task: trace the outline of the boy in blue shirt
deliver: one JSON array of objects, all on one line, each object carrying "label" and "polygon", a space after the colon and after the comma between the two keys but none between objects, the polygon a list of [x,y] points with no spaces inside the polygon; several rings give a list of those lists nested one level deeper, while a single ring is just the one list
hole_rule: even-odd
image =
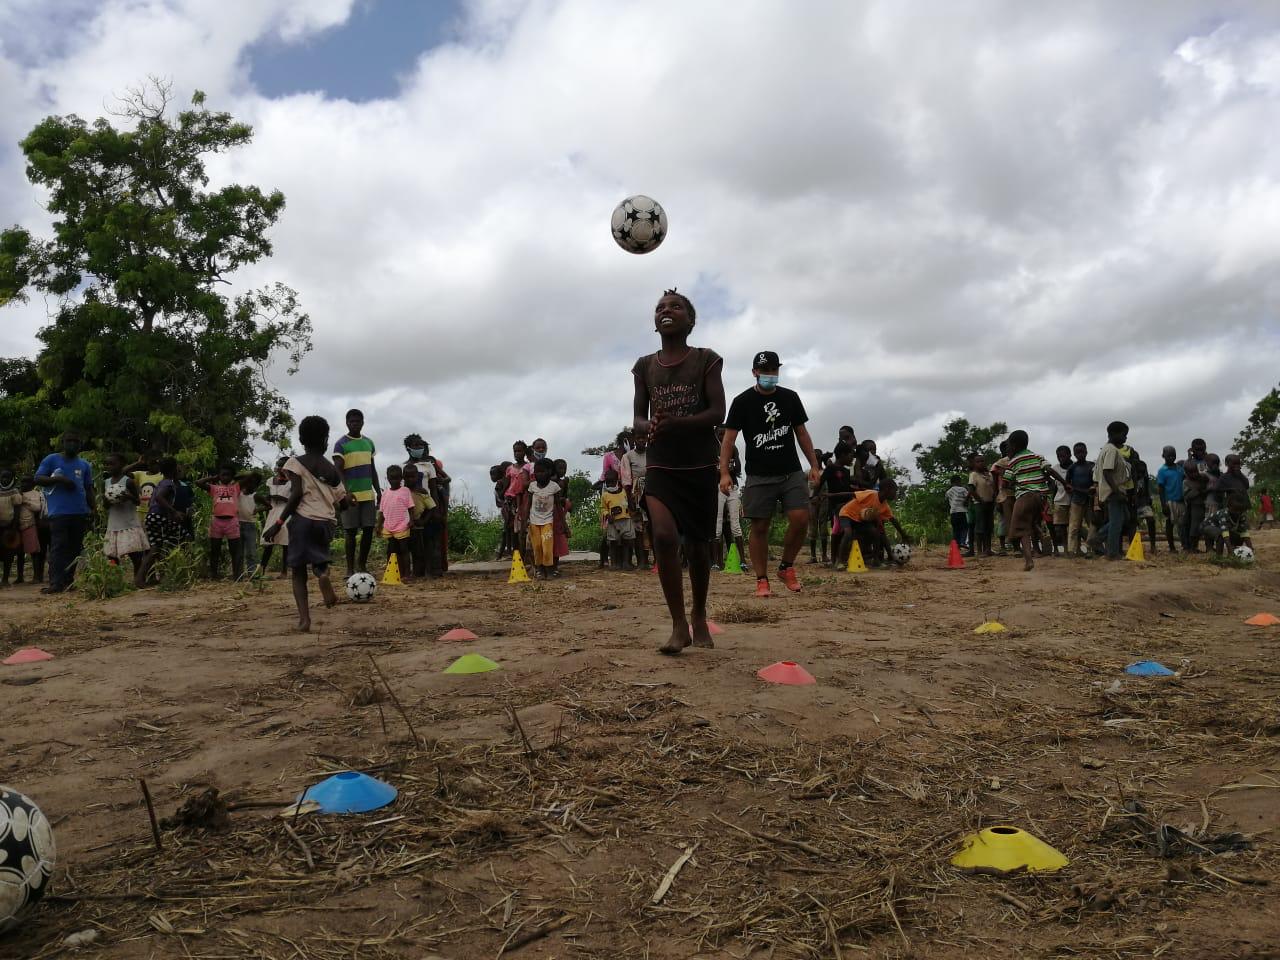
[{"label": "boy in blue shirt", "polygon": [[1165,530],[1170,552],[1176,554],[1175,531],[1181,532],[1185,510],[1183,487],[1184,469],[1176,463],[1176,452],[1174,446],[1166,445],[1162,449],[1163,464],[1157,472],[1156,479],[1162,511],[1165,518]]},{"label": "boy in blue shirt", "polygon": [[81,442],[78,434],[68,431],[62,435],[62,451],[45,457],[37,468],[34,483],[45,488],[51,537],[49,568],[49,584],[40,591],[45,594],[62,593],[73,584],[76,563],[83,550],[84,539],[96,508],[91,465],[79,456]]}]

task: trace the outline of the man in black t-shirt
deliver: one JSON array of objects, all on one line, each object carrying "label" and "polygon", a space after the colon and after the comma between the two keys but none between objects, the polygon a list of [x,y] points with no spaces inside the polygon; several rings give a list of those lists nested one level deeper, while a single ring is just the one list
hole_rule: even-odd
[{"label": "man in black t-shirt", "polygon": [[[755,354],[752,372],[757,384],[735,397],[727,414],[720,456],[721,489],[726,492],[733,484],[727,467],[739,433],[744,436],[746,481],[741,491],[743,512],[751,522],[749,545],[752,564],[757,578],[756,597],[771,595],[767,573],[769,532],[775,505],[780,501],[789,521],[778,574],[790,591],[801,590],[793,565],[806,535],[809,516],[809,482],[816,486],[821,472],[806,425],[808,417],[797,393],[778,386],[780,359],[772,350]],[[807,483],[796,449],[797,441],[810,466]]]}]

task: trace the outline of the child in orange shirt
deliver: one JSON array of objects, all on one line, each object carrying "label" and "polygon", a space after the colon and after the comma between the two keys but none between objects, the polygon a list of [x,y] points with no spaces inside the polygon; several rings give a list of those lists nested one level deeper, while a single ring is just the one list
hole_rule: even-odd
[{"label": "child in orange shirt", "polygon": [[854,491],[852,498],[841,509],[838,516],[839,520],[838,546],[833,546],[833,567],[846,567],[855,539],[859,542],[861,551],[869,565],[878,566],[882,555],[892,558],[884,528],[886,522],[892,523],[903,542],[909,539],[889,505],[896,495],[896,483],[887,477],[880,481],[880,492],[868,489]]}]

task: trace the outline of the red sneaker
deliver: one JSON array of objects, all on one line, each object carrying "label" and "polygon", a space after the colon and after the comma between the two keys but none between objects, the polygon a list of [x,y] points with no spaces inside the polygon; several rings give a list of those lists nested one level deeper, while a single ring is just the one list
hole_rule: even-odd
[{"label": "red sneaker", "polygon": [[790,591],[794,592],[798,592],[802,590],[802,586],[798,579],[794,567],[779,568],[779,577]]},{"label": "red sneaker", "polygon": [[755,595],[758,598],[769,598],[771,594],[769,582],[767,578],[761,578],[757,580]]}]

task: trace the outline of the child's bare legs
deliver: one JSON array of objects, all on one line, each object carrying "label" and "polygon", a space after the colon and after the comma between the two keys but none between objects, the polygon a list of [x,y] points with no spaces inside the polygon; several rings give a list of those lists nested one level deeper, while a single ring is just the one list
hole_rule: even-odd
[{"label": "child's bare legs", "polygon": [[209,558],[210,576],[212,580],[218,580],[222,578],[220,572],[222,549],[222,539],[209,538]]},{"label": "child's bare legs", "polygon": [[231,559],[233,579],[239,581],[243,574],[244,544],[242,538],[233,538],[228,541],[228,547]]},{"label": "child's bare legs", "polygon": [[330,580],[327,568],[323,573],[317,573],[317,582],[321,592],[326,608],[330,608],[336,605],[338,600]]},{"label": "child's bare legs", "polygon": [[714,646],[707,622],[707,612],[706,608],[711,571],[710,544],[704,541],[685,543],[685,553],[688,563],[692,601],[690,620],[691,626],[691,642],[693,646],[710,648]]},{"label": "child's bare legs", "polygon": [[[307,569],[304,565],[293,568],[292,575],[292,588],[299,615],[298,630],[302,632],[310,631],[311,625],[307,584]],[[327,581],[327,575],[323,580]]]},{"label": "child's bare legs", "polygon": [[[648,501],[653,547],[660,582],[672,622],[672,636],[658,649],[663,654],[674,655],[690,644],[690,624],[684,610],[683,581],[679,548],[679,536],[675,521],[668,508],[653,496]],[[698,544],[705,567],[703,600],[705,605],[705,588],[709,581],[710,553],[709,543]],[[705,611],[703,617],[705,630]]]},{"label": "child's bare legs", "polygon": [[141,552],[134,552],[129,554],[134,570],[134,584],[137,589],[142,589],[145,585],[145,574],[146,570],[144,565],[145,553]]}]

